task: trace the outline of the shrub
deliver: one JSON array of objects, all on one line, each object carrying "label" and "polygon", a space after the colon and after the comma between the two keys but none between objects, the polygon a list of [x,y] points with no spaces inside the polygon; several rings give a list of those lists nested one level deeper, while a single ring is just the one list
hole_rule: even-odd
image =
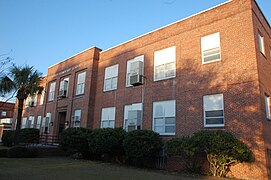
[{"label": "shrub", "polygon": [[38,143],[39,141],[39,129],[31,128],[24,128],[26,129],[21,129],[20,131],[20,135],[19,137],[20,143],[25,143],[29,144]]},{"label": "shrub", "polygon": [[83,158],[88,159],[90,155],[89,152],[88,142],[87,140],[90,135],[91,135],[91,131],[90,129],[82,128],[69,128],[62,132],[60,142],[61,147],[70,154],[72,155],[77,154],[81,154]]},{"label": "shrub", "polygon": [[124,154],[123,143],[124,138],[126,133],[122,128],[114,128],[116,129],[108,128],[104,128],[102,129],[97,129],[93,130],[92,135],[88,140],[89,144],[89,149],[92,154],[99,158],[103,157],[106,161],[108,159],[106,158],[112,159],[112,158],[118,162],[122,160]]},{"label": "shrub", "polygon": [[231,134],[231,133],[223,131],[200,131],[195,133],[192,138],[194,143],[198,146],[198,152],[202,152],[206,153],[207,159],[209,163],[211,172],[213,176],[225,177],[230,170],[231,166],[232,166],[238,163],[245,162],[250,162],[252,159],[252,155],[250,150],[246,147],[244,143],[243,143]]},{"label": "shrub", "polygon": [[0,157],[8,157],[8,149],[0,149]]},{"label": "shrub", "polygon": [[4,146],[11,147],[12,145],[14,135],[14,131],[4,131],[2,137],[2,142]]},{"label": "shrub", "polygon": [[8,151],[8,157],[11,158],[34,158],[38,156],[38,149],[35,147],[26,147],[17,146],[10,148]]},{"label": "shrub", "polygon": [[168,141],[165,146],[166,150],[168,156],[180,156],[185,167],[185,169],[191,172],[196,173],[194,172],[199,172],[203,163],[201,162],[201,158],[197,152],[197,146],[193,143],[191,138],[189,137],[180,137],[178,138],[174,138]]},{"label": "shrub", "polygon": [[159,152],[162,146],[162,141],[158,133],[156,133],[150,130],[137,130],[129,132],[128,132],[125,137],[123,144],[126,156],[127,156],[129,162],[134,165],[139,166],[146,166],[153,165],[154,161],[155,161],[159,154]]}]

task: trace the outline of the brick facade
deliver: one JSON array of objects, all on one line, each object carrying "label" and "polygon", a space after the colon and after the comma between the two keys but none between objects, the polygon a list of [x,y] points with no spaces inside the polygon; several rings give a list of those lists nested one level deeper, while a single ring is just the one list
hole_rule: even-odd
[{"label": "brick facade", "polygon": [[[153,102],[171,100],[176,100],[176,130],[174,136],[163,136],[167,138],[184,135],[191,135],[195,132],[202,129],[221,129],[233,132],[237,137],[247,144],[252,151],[256,161],[251,164],[243,164],[232,167],[231,175],[237,178],[248,179],[268,179],[269,171],[267,167],[269,166],[267,150],[271,148],[271,139],[269,135],[271,128],[271,121],[266,119],[266,107],[264,99],[265,94],[271,95],[271,83],[269,76],[271,69],[271,28],[258,6],[254,0],[232,0],[213,8],[144,35],[104,51],[94,47],[89,49],[48,68],[48,75],[43,79],[46,92],[43,105],[25,108],[24,113],[25,118],[30,114],[45,117],[48,112],[52,113],[51,121],[52,129],[49,134],[57,135],[59,131],[60,112],[65,112],[65,128],[70,126],[73,113],[76,109],[81,109],[81,127],[94,128],[101,128],[101,108],[116,107],[114,127],[124,127],[124,106],[137,103],[143,103],[142,129],[153,129]],[[154,52],[167,48],[176,46],[176,77],[158,81],[154,81]],[[223,127],[204,127],[203,96],[223,93],[224,109],[224,118],[225,122]],[[201,37],[220,32],[221,60],[206,64],[202,64]],[[127,61],[144,54],[144,82],[142,86],[126,87]],[[105,69],[118,63],[118,72],[117,89],[104,92]],[[75,92],[77,77],[79,72],[86,72],[85,93],[77,97]],[[64,98],[57,98],[61,78],[69,77],[68,97]],[[56,82],[55,100],[48,102],[49,87],[51,82]],[[265,54],[261,53],[259,49],[258,34],[259,30],[264,38]]]}]

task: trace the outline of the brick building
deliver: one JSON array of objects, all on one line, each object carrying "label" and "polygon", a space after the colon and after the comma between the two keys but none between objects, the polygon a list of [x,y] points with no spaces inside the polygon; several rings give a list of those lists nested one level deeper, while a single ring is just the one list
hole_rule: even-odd
[{"label": "brick building", "polygon": [[269,174],[271,141],[270,135],[271,129],[270,101],[271,89],[271,82],[269,76],[271,69],[271,28],[257,4],[254,0],[232,0],[146,34],[104,51],[96,47],[92,47],[48,68],[48,74],[44,79],[45,94],[34,97],[29,97],[27,101],[23,116],[22,127],[33,127],[42,128],[41,132],[56,136],[68,127],[85,127],[90,128],[113,127],[122,127],[128,131],[135,129],[151,129],[159,133],[162,137],[169,138],[184,135],[191,135],[195,132],[202,129],[220,129],[230,131],[249,146],[253,152],[255,159],[255,163],[233,166],[232,173],[235,177],[247,179],[268,179]]},{"label": "brick building", "polygon": [[1,142],[1,138],[4,130],[11,130],[12,128],[13,119],[14,113],[15,103],[7,102],[0,102],[0,140]]}]

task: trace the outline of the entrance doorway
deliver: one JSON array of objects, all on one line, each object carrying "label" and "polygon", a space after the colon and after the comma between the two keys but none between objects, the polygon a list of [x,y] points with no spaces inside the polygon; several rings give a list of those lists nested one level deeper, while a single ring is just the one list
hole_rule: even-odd
[{"label": "entrance doorway", "polygon": [[58,120],[59,124],[58,125],[58,135],[59,135],[65,130],[65,126],[66,116],[67,112],[59,112],[58,116]]}]

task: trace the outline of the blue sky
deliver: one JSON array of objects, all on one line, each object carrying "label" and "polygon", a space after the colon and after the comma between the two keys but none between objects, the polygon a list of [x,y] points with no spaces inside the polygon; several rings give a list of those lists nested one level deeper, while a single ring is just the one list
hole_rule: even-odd
[{"label": "blue sky", "polygon": [[[221,3],[226,2],[226,0],[191,0],[187,1],[181,0],[0,0],[0,55],[12,51],[9,55],[14,59],[13,62],[19,65],[27,64],[33,66],[45,75],[48,67],[73,55],[92,46],[96,46],[104,50],[148,32],[204,10]],[[271,0],[257,0],[258,3],[270,23],[271,21]]]}]

